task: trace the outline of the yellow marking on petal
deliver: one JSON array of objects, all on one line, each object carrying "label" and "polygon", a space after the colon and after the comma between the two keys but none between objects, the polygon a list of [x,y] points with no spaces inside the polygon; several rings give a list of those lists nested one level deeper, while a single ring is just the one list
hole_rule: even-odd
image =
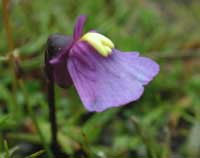
[{"label": "yellow marking on petal", "polygon": [[108,38],[105,36],[101,34],[97,33],[94,35],[99,38],[102,42],[104,44],[109,47],[113,48],[114,46],[113,42]]},{"label": "yellow marking on petal", "polygon": [[114,48],[114,45],[112,41],[105,36],[95,32],[89,32],[85,34],[84,34],[81,39],[81,40],[86,41],[90,44],[96,49],[99,54],[105,57],[106,57],[112,53],[112,48]]},{"label": "yellow marking on petal", "polygon": [[104,48],[107,53],[108,51],[108,55],[111,54],[112,50],[110,47],[105,46]]},{"label": "yellow marking on petal", "polygon": [[87,40],[86,41],[92,45],[97,51],[98,52],[102,55],[105,56],[107,56],[107,53],[104,47],[102,46],[101,41],[100,41],[97,39],[93,39],[92,42],[91,42]]}]

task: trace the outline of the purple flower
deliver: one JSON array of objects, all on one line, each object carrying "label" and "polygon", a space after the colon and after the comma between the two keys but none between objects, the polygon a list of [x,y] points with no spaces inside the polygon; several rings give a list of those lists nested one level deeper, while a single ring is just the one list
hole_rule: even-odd
[{"label": "purple flower", "polygon": [[159,65],[152,60],[146,57],[141,57],[138,52],[122,52],[114,48],[114,43],[106,37],[94,31],[90,31],[83,35],[83,29],[86,18],[85,16],[79,16],[76,24],[74,29],[73,38],[69,38],[68,42],[64,48],[60,48],[59,53],[50,60],[53,70],[53,74],[55,82],[62,87],[66,88],[73,84],[75,87],[80,97],[80,98],[87,110],[92,111],[100,112],[112,107],[115,107],[127,104],[140,98],[144,90],[144,85],[146,85],[158,74],[159,70]]}]

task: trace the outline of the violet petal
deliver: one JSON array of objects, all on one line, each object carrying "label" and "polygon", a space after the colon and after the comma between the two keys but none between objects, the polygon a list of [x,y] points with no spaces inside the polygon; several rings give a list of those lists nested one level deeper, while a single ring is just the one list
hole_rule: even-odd
[{"label": "violet petal", "polygon": [[78,17],[76,24],[75,23],[73,38],[75,42],[77,40],[82,36],[83,32],[83,28],[86,20],[86,16],[82,15]]},{"label": "violet petal", "polygon": [[[84,42],[77,42],[72,49],[69,55],[67,66],[71,77],[81,99],[85,107],[90,111],[95,111],[99,112],[103,111],[108,108],[120,106],[139,99],[142,94],[144,89],[143,85],[145,85],[152,80],[154,76],[158,73],[159,69],[159,65],[152,60],[148,58],[139,56],[139,53],[135,52],[127,53],[123,53],[118,50],[114,49],[112,54],[108,58],[103,57],[96,52],[88,43]],[[83,48],[79,52],[79,47]],[[79,53],[78,57],[77,59],[76,53]],[[81,58],[83,58],[83,63]],[[84,53],[83,49],[85,49]]]},{"label": "violet petal", "polygon": [[54,80],[59,86],[63,88],[67,88],[72,85],[72,81],[68,71],[67,72],[66,64],[67,62],[66,58],[61,58],[63,59],[59,60],[59,62],[52,64],[51,65],[53,69],[53,74]]}]

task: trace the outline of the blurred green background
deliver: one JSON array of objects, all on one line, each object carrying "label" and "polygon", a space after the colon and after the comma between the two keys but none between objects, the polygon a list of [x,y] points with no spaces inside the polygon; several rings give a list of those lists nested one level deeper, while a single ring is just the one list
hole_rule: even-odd
[{"label": "blurred green background", "polygon": [[[14,52],[19,56],[21,68],[16,64],[17,72],[21,72],[16,84],[16,92],[17,106],[16,108],[11,89],[14,80],[11,66],[5,58],[9,51],[2,11],[4,6],[0,3],[0,118],[0,157],[4,157],[7,151],[12,152],[13,158],[21,158],[44,149],[44,142],[49,143],[50,139],[50,125],[48,119],[48,108],[46,100],[46,80],[43,69],[44,65],[44,52],[46,41],[49,35],[56,33],[71,35],[73,31],[73,27],[77,16],[81,14],[87,15],[88,19],[85,30],[94,29],[109,37],[120,50],[128,51],[133,50],[139,51],[142,55],[150,57],[157,61],[161,67],[160,73],[151,84],[147,86],[141,99],[126,106],[111,109],[101,113],[89,113],[85,110],[73,88],[66,90],[56,87],[56,103],[59,131],[59,142],[63,151],[67,153],[73,158],[79,158],[84,156],[94,158],[196,158],[200,157],[200,0],[90,0],[33,0],[11,0],[9,4],[10,21],[14,39]],[[34,157],[48,157],[45,152]],[[6,149],[5,140],[7,140],[8,148]]]}]

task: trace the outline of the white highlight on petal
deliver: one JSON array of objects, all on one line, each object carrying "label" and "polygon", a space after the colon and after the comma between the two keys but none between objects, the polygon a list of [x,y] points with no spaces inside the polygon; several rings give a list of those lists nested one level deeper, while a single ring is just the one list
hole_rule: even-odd
[{"label": "white highlight on petal", "polygon": [[114,49],[114,45],[113,43],[110,39],[103,35],[95,32],[89,32],[85,34],[84,34],[81,39],[81,40],[86,41],[90,44],[96,49],[99,54],[105,57],[106,57],[111,54],[112,50],[113,47]]}]

